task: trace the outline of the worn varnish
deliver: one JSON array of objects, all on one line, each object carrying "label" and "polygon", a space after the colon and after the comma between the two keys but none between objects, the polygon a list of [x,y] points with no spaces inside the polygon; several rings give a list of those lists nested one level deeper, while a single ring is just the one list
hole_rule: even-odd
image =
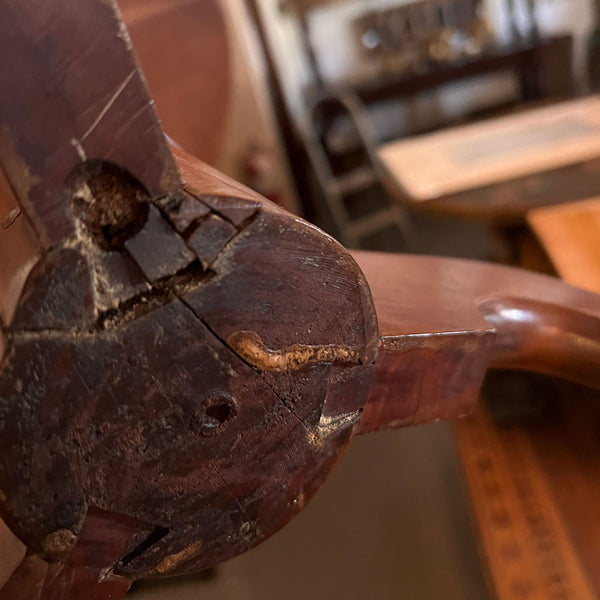
[{"label": "worn varnish", "polygon": [[[41,16],[32,4],[6,7],[7,48],[40,71],[36,81],[23,81],[9,69],[3,75],[16,93],[0,107],[3,126],[18,143],[3,163],[15,197],[4,194],[34,226],[39,249],[22,290],[6,312],[4,361],[0,386],[0,437],[5,452],[0,474],[4,518],[38,560],[73,565],[72,554],[96,510],[113,519],[134,518],[145,527],[123,533],[123,545],[117,555],[95,557],[104,582],[120,577],[167,575],[206,567],[250,548],[279,528],[306,503],[330,470],[349,439],[367,392],[377,341],[375,313],[366,281],[348,253],[332,239],[178,150],[175,159],[166,144],[129,50],[127,37],[116,13],[105,3],[91,1],[70,12],[59,2],[49,3]],[[67,27],[84,32],[93,18],[98,39],[65,75],[91,81],[86,97],[65,91],[59,101],[41,108],[57,122],[58,158],[48,165],[48,132],[27,122],[20,97],[43,93],[47,83],[61,77],[62,54],[75,54],[82,44],[62,42]],[[112,77],[92,74],[87,61],[98,61],[104,48],[127,57],[114,59],[127,74],[115,86]],[[39,574],[34,589],[49,585],[46,568],[32,569],[30,558],[4,590],[7,598],[23,587],[23,572]],[[47,66],[29,57],[38,38],[60,48]],[[55,585],[69,588],[71,573],[66,567],[50,576]],[[18,176],[26,170],[34,184],[20,187]],[[40,137],[40,145],[33,154],[24,149],[25,140],[34,143]],[[11,285],[17,274],[16,267],[5,276]],[[65,543],[58,549],[47,541],[57,538]],[[17,158],[22,170],[11,168]],[[14,24],[27,23],[26,32]]]},{"label": "worn varnish", "polygon": [[29,552],[0,593],[0,598],[117,598],[134,578],[173,575],[208,567],[252,548],[280,528],[306,504],[330,472],[354,434],[460,414],[468,410],[488,365],[533,368],[598,385],[599,298],[545,278],[463,261],[357,254],[356,258],[326,234],[166,143],[114,4],[103,0],[80,0],[75,11],[59,0],[15,3],[1,0],[0,48],[17,59],[0,66],[0,84],[12,92],[0,98],[1,162],[9,184],[3,187],[0,248],[17,258],[2,258],[2,356],[0,386],[0,514]]}]

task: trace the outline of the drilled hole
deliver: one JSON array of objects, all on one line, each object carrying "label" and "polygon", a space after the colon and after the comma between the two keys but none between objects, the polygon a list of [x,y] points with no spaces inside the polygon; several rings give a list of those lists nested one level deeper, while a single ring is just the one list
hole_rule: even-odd
[{"label": "drilled hole", "polygon": [[192,417],[191,427],[194,432],[204,437],[209,437],[225,430],[237,415],[238,411],[235,399],[227,392],[223,390],[214,390],[204,399],[200,407]]},{"label": "drilled hole", "polygon": [[207,407],[206,411],[206,415],[210,418],[222,424],[228,419],[231,413],[231,407],[227,404],[223,403],[212,406]]},{"label": "drilled hole", "polygon": [[84,225],[86,230],[95,242],[103,249],[108,251],[121,249],[126,240],[138,233],[145,223],[148,215],[150,196],[138,180],[126,171],[108,162],[100,160],[89,160],[77,166],[68,177],[65,187],[68,202],[75,217]]}]

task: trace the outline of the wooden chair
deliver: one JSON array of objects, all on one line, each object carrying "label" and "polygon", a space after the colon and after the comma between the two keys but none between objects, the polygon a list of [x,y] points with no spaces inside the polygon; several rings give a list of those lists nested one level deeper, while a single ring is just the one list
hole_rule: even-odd
[{"label": "wooden chair", "polygon": [[[338,94],[331,92],[314,103],[309,112],[309,122],[302,133],[303,141],[309,159],[310,171],[314,173],[318,185],[315,194],[323,198],[326,210],[332,222],[332,234],[344,245],[351,248],[368,248],[369,241],[383,234],[387,230],[393,230],[397,250],[406,250],[414,247],[415,232],[409,212],[399,203],[392,201],[386,194],[381,182],[382,176],[379,172],[372,129],[363,105],[353,93]],[[329,115],[333,112],[347,116],[355,137],[360,140],[358,148],[349,167],[344,161],[336,161],[336,152],[330,148],[336,143],[328,127]]]}]

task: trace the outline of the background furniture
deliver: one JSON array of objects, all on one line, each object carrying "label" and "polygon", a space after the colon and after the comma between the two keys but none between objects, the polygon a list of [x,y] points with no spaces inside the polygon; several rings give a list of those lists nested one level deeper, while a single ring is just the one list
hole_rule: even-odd
[{"label": "background furniture", "polygon": [[[448,85],[471,81],[481,76],[509,72],[516,76],[518,92],[516,97],[501,100],[489,109],[479,108],[461,116],[460,120],[478,119],[501,110],[506,111],[524,102],[563,99],[573,94],[571,36],[540,37],[533,2],[524,3],[525,25],[517,23],[515,5],[508,0],[504,7],[509,17],[511,36],[507,42],[497,42],[484,17],[481,3],[476,0],[424,0],[377,10],[366,11],[354,21],[355,45],[360,47],[371,68],[332,82],[324,76],[320,67],[319,52],[312,40],[312,28],[320,16],[320,9],[332,1],[288,0],[281,5],[298,20],[304,57],[311,70],[311,83],[304,89],[306,118],[300,130],[292,134],[299,137],[307,155],[304,174],[317,185],[309,185],[306,207],[308,216],[346,243],[358,247],[396,249],[407,249],[416,235],[407,209],[393,209],[376,176],[372,158],[375,145],[405,135],[397,124],[391,123],[386,127],[376,126],[369,113],[377,107],[390,102],[411,101],[426,93],[434,93]],[[425,126],[427,130],[452,124],[456,118],[442,118]],[[393,243],[390,227],[395,228],[397,240]],[[348,190],[346,183],[350,181],[355,184]]]},{"label": "background furniture", "polygon": [[381,146],[377,152],[386,188],[397,201],[421,210],[432,211],[483,221],[499,233],[510,246],[512,254],[510,260],[523,264],[521,244],[526,212],[536,207],[562,203],[588,197],[600,190],[600,97],[592,97],[546,106],[483,122],[454,128]]},{"label": "background furniture", "polygon": [[527,220],[530,226],[550,257],[557,272],[564,280],[575,286],[593,291],[600,292],[600,198],[596,197],[563,205],[534,209],[527,214]]}]

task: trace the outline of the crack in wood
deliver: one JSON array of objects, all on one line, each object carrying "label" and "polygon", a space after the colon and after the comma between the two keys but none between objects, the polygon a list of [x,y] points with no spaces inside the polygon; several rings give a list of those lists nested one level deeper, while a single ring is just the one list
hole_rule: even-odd
[{"label": "crack in wood", "polygon": [[206,322],[183,297],[179,296],[180,300],[221,344],[233,353],[236,357],[253,370],[258,373],[263,381],[288,412],[296,419],[305,430],[310,443],[311,436],[316,435],[311,427],[305,423],[303,419],[295,412],[293,408],[278,391],[272,383],[267,378],[262,370],[249,362],[241,355],[225,340]]}]

